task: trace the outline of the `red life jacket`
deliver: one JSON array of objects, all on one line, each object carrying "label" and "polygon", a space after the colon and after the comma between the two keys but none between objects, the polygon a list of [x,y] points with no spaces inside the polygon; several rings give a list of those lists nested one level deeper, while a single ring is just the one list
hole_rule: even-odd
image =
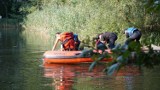
[{"label": "red life jacket", "polygon": [[73,32],[64,32],[60,34],[60,40],[62,43],[64,50],[69,50],[67,51],[75,50],[75,43],[74,39]]}]

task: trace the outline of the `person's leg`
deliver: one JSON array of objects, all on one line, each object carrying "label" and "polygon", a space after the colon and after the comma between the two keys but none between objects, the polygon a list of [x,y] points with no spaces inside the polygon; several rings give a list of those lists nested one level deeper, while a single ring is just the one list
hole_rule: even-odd
[{"label": "person's leg", "polygon": [[140,45],[140,41],[139,41],[141,37],[141,35],[142,35],[140,31],[138,32],[136,32],[138,36],[137,35],[136,42],[138,42]]},{"label": "person's leg", "polygon": [[115,47],[115,41],[117,40],[117,36],[116,35],[112,35],[109,40],[109,48],[111,49]]},{"label": "person's leg", "polygon": [[135,39],[129,38],[125,41],[125,45],[128,45],[131,41],[135,41],[133,40]]},{"label": "person's leg", "polygon": [[109,41],[109,45],[108,45],[110,49],[114,48],[115,44],[115,40],[114,39],[110,39]]},{"label": "person's leg", "polygon": [[79,50],[80,41],[78,42],[77,42],[75,46],[75,50]]}]

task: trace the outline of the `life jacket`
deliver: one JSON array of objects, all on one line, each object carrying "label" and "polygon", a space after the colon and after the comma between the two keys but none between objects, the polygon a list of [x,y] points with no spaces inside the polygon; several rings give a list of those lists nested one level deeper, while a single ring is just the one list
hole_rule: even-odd
[{"label": "life jacket", "polygon": [[60,40],[62,43],[62,47],[63,45],[64,50],[69,50],[67,51],[74,50],[75,50],[75,46],[74,42],[75,44],[74,39],[73,32],[62,32],[64,33],[60,34]]},{"label": "life jacket", "polygon": [[129,36],[131,36],[135,30],[139,30],[137,28],[131,27],[127,29],[127,32]]}]

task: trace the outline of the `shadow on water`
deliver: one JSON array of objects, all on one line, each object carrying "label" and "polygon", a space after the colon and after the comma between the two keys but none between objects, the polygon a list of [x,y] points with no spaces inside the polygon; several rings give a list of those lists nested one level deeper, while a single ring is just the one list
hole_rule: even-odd
[{"label": "shadow on water", "polygon": [[20,32],[17,30],[0,30],[0,90],[158,90],[160,89],[159,85],[160,81],[160,75],[159,71],[160,67],[156,67],[156,68],[152,70],[145,69],[142,71],[137,71],[139,70],[135,67],[126,67],[118,72],[115,76],[108,76],[104,73],[102,71],[104,67],[103,65],[100,65],[96,67],[93,71],[94,72],[89,72],[88,69],[90,64],[86,64],[64,65],[57,65],[59,64],[45,65],[43,66],[41,61],[40,61],[42,57],[44,52],[51,49],[53,42],[51,39],[46,36],[41,35],[33,32],[23,33],[25,32]]}]

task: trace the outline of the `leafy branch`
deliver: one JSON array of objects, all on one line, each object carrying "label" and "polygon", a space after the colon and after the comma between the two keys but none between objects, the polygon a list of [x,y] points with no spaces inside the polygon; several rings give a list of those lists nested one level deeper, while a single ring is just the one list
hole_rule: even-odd
[{"label": "leafy branch", "polygon": [[117,72],[123,67],[129,64],[133,64],[136,65],[140,70],[142,66],[148,68],[154,68],[155,65],[159,65],[160,63],[159,56],[160,58],[160,53],[152,48],[151,45],[147,46],[147,50],[143,50],[142,45],[139,45],[141,44],[135,42],[131,42],[128,46],[126,45],[122,45],[118,44],[111,50],[112,52],[112,54],[110,54],[106,52],[105,52],[102,54],[97,55],[93,55],[92,58],[95,61],[90,65],[89,70],[89,71],[93,71],[92,70],[99,62],[100,61],[104,59],[105,58],[107,59],[110,58],[114,59],[110,62],[101,62],[106,64],[106,68],[104,68],[104,72],[108,73],[106,74],[108,75],[112,75],[116,72]]}]

